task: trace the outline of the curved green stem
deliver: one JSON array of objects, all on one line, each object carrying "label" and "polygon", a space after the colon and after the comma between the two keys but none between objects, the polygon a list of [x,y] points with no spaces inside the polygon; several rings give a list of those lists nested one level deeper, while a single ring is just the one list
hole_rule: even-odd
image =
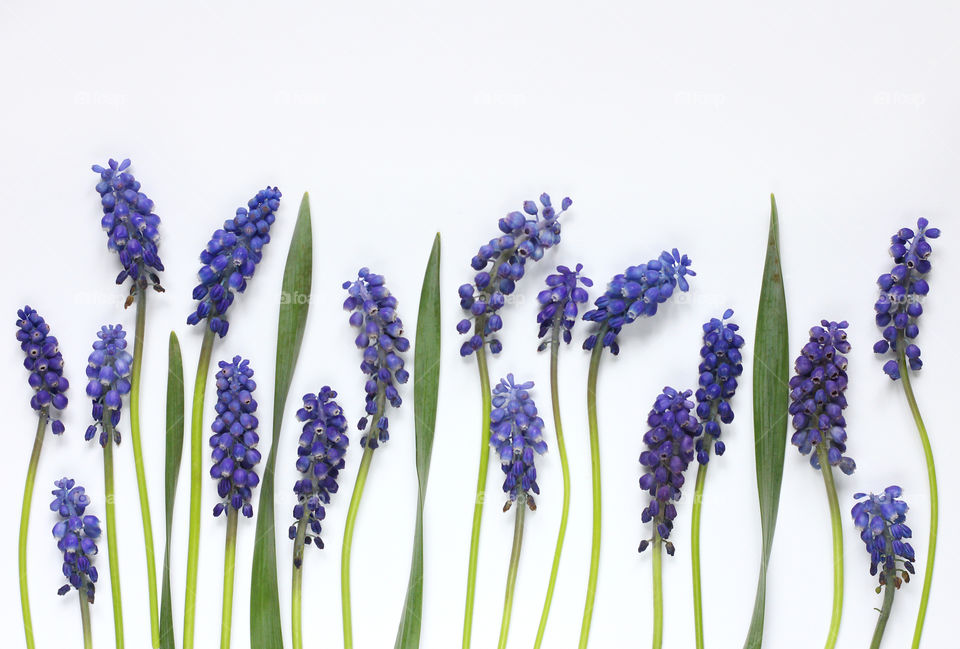
[{"label": "curved green stem", "polygon": [[587,390],[587,405],[591,455],[593,499],[593,528],[591,558],[586,597],[579,644],[579,649],[586,649],[588,641],[595,599],[598,576],[601,540],[601,484],[599,438],[597,413],[596,390],[600,362],[604,348],[602,343],[606,328],[605,324],[598,332],[595,346],[592,352],[588,375]]},{"label": "curved green stem", "polygon": [[[488,471],[490,450],[489,445],[489,424],[491,408],[491,397],[490,380],[487,366],[485,346],[476,351],[480,381],[482,402],[480,459],[479,463],[470,548],[462,644],[463,649],[469,649],[471,643],[477,568],[478,563],[480,532]],[[484,326],[478,322],[477,327],[481,332]]]},{"label": "curved green stem", "polygon": [[118,552],[116,534],[115,493],[113,459],[114,431],[111,421],[112,411],[105,408],[103,415],[103,424],[106,437],[106,444],[103,448],[104,452],[104,474],[105,496],[106,530],[115,631],[116,647],[120,649],[124,648],[124,638]]},{"label": "curved green stem", "polygon": [[558,373],[559,330],[555,325],[553,330],[551,342],[550,370],[552,403],[558,450],[561,465],[563,482],[563,499],[560,525],[551,573],[538,631],[535,642],[534,649],[540,649],[545,632],[557,578],[568,521],[570,497],[570,481],[568,460],[564,440],[561,420]]},{"label": "curved green stem", "polygon": [[159,647],[159,620],[155,554],[152,524],[141,444],[140,427],[140,383],[145,326],[146,294],[143,287],[137,287],[135,296],[136,310],[136,320],[134,340],[133,360],[131,370],[130,415],[131,419],[131,437],[141,512],[144,533],[152,645],[155,649]]},{"label": "curved green stem", "polygon": [[229,649],[231,640],[232,620],[236,550],[236,542],[238,518],[238,511],[231,506],[227,506],[227,525],[225,537],[223,593],[221,625],[221,649]]},{"label": "curved green stem", "polygon": [[86,593],[87,584],[85,579],[82,588],[78,590],[79,602],[80,606],[82,627],[83,633],[84,649],[92,649],[92,635],[90,614],[88,597]]},{"label": "curved green stem", "polygon": [[305,543],[305,538],[307,519],[305,515],[298,523],[293,555],[291,610],[292,649],[302,649],[302,566]]},{"label": "curved green stem", "polygon": [[525,495],[520,495],[516,502],[515,528],[507,579],[498,649],[506,649],[513,604],[514,594],[522,544],[525,511],[527,507]]},{"label": "curved green stem", "polygon": [[203,415],[206,384],[215,333],[204,323],[204,335],[199,356],[195,384],[192,411],[190,446],[191,450],[190,485],[190,518],[188,542],[187,570],[185,592],[183,649],[193,649],[194,639],[198,573],[203,471]]},{"label": "curved green stem", "polygon": [[652,649],[661,649],[663,637],[663,596],[662,573],[662,549],[663,541],[655,528],[652,544],[652,565],[653,577],[652,581],[653,595],[653,626]]},{"label": "curved green stem", "polygon": [[936,549],[938,525],[938,491],[936,473],[932,447],[913,392],[910,379],[910,371],[905,358],[905,342],[901,339],[898,343],[898,360],[902,383],[907,400],[921,439],[927,466],[928,482],[930,493],[930,527],[924,579],[919,610],[914,633],[912,645],[913,649],[919,649],[930,594]]},{"label": "curved green stem", "polygon": [[[694,616],[696,649],[704,649],[704,638],[701,581],[700,538],[700,528],[702,503],[705,480],[708,464],[699,464],[696,481],[692,512],[691,531],[691,542]],[[705,445],[705,449],[709,454],[709,445]]]},{"label": "curved green stem", "polygon": [[896,572],[890,569],[886,574],[883,603],[871,642],[870,649],[879,649],[884,631],[891,612],[896,590]]},{"label": "curved green stem", "polygon": [[836,644],[840,627],[843,603],[843,583],[844,579],[842,530],[841,515],[831,466],[829,462],[826,444],[817,444],[817,451],[830,509],[833,546],[834,582],[831,621],[827,639],[824,649],[833,649]]},{"label": "curved green stem", "polygon": [[27,570],[27,546],[29,523],[35,480],[49,413],[45,407],[39,413],[37,430],[26,477],[20,523],[18,553],[20,596],[26,643],[27,649],[34,649],[35,645],[29,600]]}]

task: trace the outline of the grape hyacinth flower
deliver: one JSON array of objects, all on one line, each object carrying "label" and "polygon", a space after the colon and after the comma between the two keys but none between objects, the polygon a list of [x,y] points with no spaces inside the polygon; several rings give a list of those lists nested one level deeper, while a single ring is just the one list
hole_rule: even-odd
[{"label": "grape hyacinth flower", "polygon": [[217,415],[211,427],[213,434],[210,439],[212,466],[209,474],[217,483],[218,495],[221,499],[212,510],[215,517],[226,513],[227,523],[225,543],[223,607],[221,634],[221,648],[226,649],[230,644],[238,514],[251,518],[254,511],[250,502],[253,488],[260,484],[256,468],[262,457],[256,447],[259,441],[257,411],[257,403],[253,396],[256,386],[248,360],[236,355],[232,360],[219,362],[220,369],[216,375],[217,401],[215,408]]},{"label": "grape hyacinth flower", "polygon": [[881,295],[875,305],[876,323],[882,330],[882,339],[875,344],[874,351],[883,356],[893,353],[895,358],[887,360],[883,367],[884,372],[893,380],[901,383],[917,428],[924,452],[931,498],[930,507],[930,530],[921,600],[912,643],[913,649],[919,648],[930,594],[938,533],[938,488],[932,446],[913,391],[910,376],[911,371],[919,371],[922,366],[920,347],[914,342],[919,334],[918,320],[923,311],[922,303],[929,292],[927,277],[931,270],[930,256],[932,252],[930,241],[940,236],[940,230],[929,226],[928,219],[919,218],[916,231],[905,226],[892,236],[889,251],[894,263],[893,269],[878,278]]},{"label": "grape hyacinth flower", "polygon": [[557,578],[567,525],[570,499],[570,483],[569,468],[562,428],[559,397],[558,365],[560,341],[569,344],[572,339],[572,331],[579,314],[580,305],[586,303],[590,297],[586,289],[593,286],[592,280],[582,274],[583,265],[578,263],[573,270],[566,266],[558,266],[556,274],[547,275],[546,283],[547,287],[538,294],[537,299],[541,306],[537,316],[539,327],[539,338],[544,339],[549,332],[549,338],[540,343],[537,351],[543,351],[550,345],[551,390],[554,422],[563,480],[563,500],[560,527],[544,605],[534,649],[540,649],[545,632]]},{"label": "grape hyacinth flower", "polygon": [[190,443],[191,453],[191,498],[184,621],[183,649],[193,649],[196,614],[196,600],[199,560],[202,482],[203,478],[203,413],[205,390],[215,337],[224,338],[230,326],[226,316],[237,292],[242,294],[262,259],[264,247],[270,242],[270,231],[280,205],[281,192],[275,187],[267,186],[248,201],[247,206],[238,208],[234,217],[226,220],[221,228],[216,230],[200,256],[199,284],[194,288],[193,297],[198,303],[187,319],[189,326],[205,323],[194,390]]},{"label": "grape hyacinth flower", "polygon": [[29,524],[35,480],[48,420],[54,435],[61,435],[64,431],[64,425],[57,417],[51,417],[51,410],[62,411],[66,408],[68,401],[66,394],[70,382],[63,376],[63,359],[56,337],[50,335],[50,327],[36,310],[27,305],[17,312],[16,337],[24,354],[24,366],[28,373],[28,384],[33,392],[29,405],[39,416],[31,457],[28,465],[20,523],[18,551],[19,581],[20,595],[26,643],[29,649],[34,648],[33,629],[29,601],[27,565],[27,553]]},{"label": "grape hyacinth flower", "polygon": [[146,323],[146,289],[150,286],[158,292],[163,292],[158,273],[164,270],[158,251],[160,218],[153,212],[154,202],[141,191],[141,185],[129,170],[131,160],[125,159],[119,163],[111,158],[107,166],[93,165],[92,169],[101,177],[95,189],[100,196],[103,214],[101,225],[109,237],[107,247],[117,253],[122,269],[116,279],[118,286],[130,278],[130,287],[125,308],[136,302],[136,311],[129,399],[130,403],[131,437],[144,535],[147,570],[152,647],[159,648],[159,619],[154,545],[144,460],[141,447],[139,389]]},{"label": "grape hyacinth flower", "polygon": [[616,356],[620,350],[618,337],[624,326],[642,317],[653,317],[658,311],[659,305],[668,301],[677,291],[684,292],[689,290],[688,278],[697,275],[691,268],[691,259],[674,248],[671,252],[663,251],[660,256],[645,263],[627,268],[624,273],[614,276],[603,295],[595,299],[594,308],[583,314],[583,320],[595,323],[593,332],[585,340],[583,348],[591,352],[587,383],[587,407],[591,452],[593,507],[593,530],[590,568],[579,645],[580,649],[586,649],[591,625],[599,570],[602,507],[599,438],[596,392],[600,361],[605,348]]},{"label": "grape hyacinth flower", "polygon": [[698,388],[695,393],[697,403],[696,412],[703,428],[703,433],[696,441],[696,451],[698,467],[693,504],[691,527],[691,544],[694,606],[695,636],[698,649],[704,647],[700,569],[700,522],[706,475],[711,451],[720,457],[726,449],[721,438],[721,424],[730,424],[735,417],[730,403],[738,386],[738,379],[743,373],[741,350],[745,342],[739,332],[739,325],[730,321],[734,313],[732,309],[726,309],[720,318],[713,318],[703,325],[703,344],[700,353]]},{"label": "grape hyacinth flower", "polygon": [[906,523],[907,503],[900,499],[903,490],[897,486],[889,486],[880,494],[854,493],[854,498],[858,501],[851,511],[855,526],[860,530],[860,536],[870,557],[870,574],[879,578],[879,584],[876,589],[877,593],[884,590],[884,598],[870,648],[878,649],[891,612],[894,596],[903,582],[909,582],[914,571],[915,553],[910,543],[904,539],[912,538],[912,532]]},{"label": "grape hyacinth flower", "polygon": [[68,582],[57,591],[60,596],[66,595],[72,589],[78,590],[80,605],[85,649],[91,649],[92,643],[89,604],[93,604],[95,597],[95,586],[98,579],[98,573],[92,558],[99,552],[95,541],[101,537],[100,523],[97,517],[86,513],[90,500],[82,486],[77,486],[73,479],[63,478],[54,482],[56,488],[51,492],[54,498],[50,505],[50,510],[58,514],[59,520],[52,529],[52,533],[63,556],[63,573]]},{"label": "grape hyacinth flower", "polygon": [[490,431],[490,445],[498,455],[504,475],[503,491],[509,496],[503,508],[506,513],[516,501],[515,529],[508,574],[498,649],[506,649],[509,630],[513,600],[522,543],[525,509],[537,510],[533,494],[540,495],[534,458],[547,452],[547,445],[543,438],[544,423],[529,392],[534,386],[533,381],[516,383],[513,374],[509,374],[493,389]]},{"label": "grape hyacinth flower", "polygon": [[297,502],[293,509],[294,524],[289,527],[289,538],[294,541],[292,593],[292,627],[293,649],[302,649],[302,571],[304,547],[311,544],[321,550],[324,546],[321,536],[321,523],[325,517],[325,505],[329,504],[331,495],[338,491],[338,476],[344,465],[344,457],[348,448],[347,421],[339,404],[335,400],[338,394],[328,386],[323,386],[317,394],[310,393],[303,396],[303,405],[296,417],[304,424],[298,445],[296,468],[304,476],[296,481],[293,490],[297,497]]},{"label": "grape hyacinth flower", "polygon": [[342,287],[348,292],[343,309],[350,311],[349,324],[360,331],[354,342],[362,352],[361,372],[368,377],[365,383],[365,415],[358,421],[358,429],[362,431],[361,445],[364,449],[345,525],[341,561],[341,587],[345,649],[352,649],[352,619],[350,595],[350,558],[355,522],[374,451],[389,438],[386,404],[398,409],[402,401],[396,385],[406,383],[409,377],[401,354],[409,350],[409,340],[403,336],[403,324],[398,314],[397,301],[386,286],[384,276],[373,273],[365,267],[360,269],[356,280],[344,282]]},{"label": "grape hyacinth flower", "polygon": [[463,649],[469,649],[471,641],[481,522],[489,465],[489,435],[491,404],[491,389],[486,352],[487,346],[493,355],[502,351],[502,342],[495,336],[503,327],[501,312],[509,296],[515,293],[518,281],[525,275],[527,260],[537,261],[543,257],[545,251],[560,242],[561,226],[559,217],[573,205],[569,197],[562,198],[558,212],[549,195],[544,192],[539,198],[539,204],[530,200],[523,202],[522,211],[512,211],[497,222],[501,233],[482,246],[470,262],[475,274],[472,283],[459,286],[460,305],[468,315],[457,324],[458,333],[471,336],[461,345],[460,356],[476,355],[479,374],[482,405],[480,457],[469,556],[463,632]]},{"label": "grape hyacinth flower", "polygon": [[822,320],[821,325],[811,328],[809,338],[795,362],[795,374],[789,381],[791,403],[789,409],[795,431],[791,441],[803,455],[810,455],[810,464],[822,473],[830,509],[833,544],[834,585],[832,616],[825,649],[835,648],[841,620],[843,597],[843,554],[842,527],[832,467],[837,466],[844,474],[851,475],[856,467],[853,459],[845,455],[847,434],[843,411],[848,405],[844,394],[847,387],[847,354],[851,348],[846,331],[848,323]]}]

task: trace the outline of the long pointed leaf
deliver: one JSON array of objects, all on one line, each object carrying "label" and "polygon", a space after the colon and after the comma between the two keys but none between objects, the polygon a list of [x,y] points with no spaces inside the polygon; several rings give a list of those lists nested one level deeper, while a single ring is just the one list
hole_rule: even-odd
[{"label": "long pointed leaf", "polygon": [[175,638],[172,615],[172,600],[170,578],[170,555],[175,496],[181,463],[185,427],[184,404],[183,367],[180,345],[175,332],[171,331],[169,340],[166,406],[165,490],[165,510],[166,530],[162,582],[160,617],[160,649],[175,649]]},{"label": "long pointed leaf", "polygon": [[421,292],[416,332],[414,360],[414,400],[416,443],[416,463],[419,482],[419,488],[413,552],[407,594],[394,649],[418,649],[420,641],[423,589],[423,511],[435,429],[438,398],[441,336],[440,294],[439,273],[441,245],[439,232],[435,238],[425,273]]},{"label": "long pointed leaf", "polygon": [[259,649],[282,649],[283,645],[277,576],[274,504],[274,476],[278,443],[285,405],[305,330],[312,285],[312,229],[308,194],[304,193],[284,269],[278,325],[273,423],[273,438],[263,472],[261,484],[252,571],[250,618],[251,631],[250,646]]},{"label": "long pointed leaf", "polygon": [[753,614],[744,649],[758,649],[762,646],[765,605],[766,576],[774,535],[780,497],[787,433],[789,390],[788,386],[789,360],[787,313],[779,245],[779,223],[775,199],[771,194],[771,212],[768,241],[758,311],[754,349],[754,382],[753,387],[755,450],[757,481],[762,526],[762,553],[759,578]]}]

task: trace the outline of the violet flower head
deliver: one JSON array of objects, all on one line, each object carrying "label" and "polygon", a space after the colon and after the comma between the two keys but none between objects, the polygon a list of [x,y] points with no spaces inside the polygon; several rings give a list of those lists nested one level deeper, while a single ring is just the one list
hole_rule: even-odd
[{"label": "violet flower head", "polygon": [[[68,380],[63,376],[63,359],[56,337],[50,335],[50,327],[35,309],[28,305],[17,311],[17,330],[16,337],[25,355],[24,366],[29,373],[28,383],[34,392],[29,404],[39,414],[52,408],[62,412],[69,402],[65,393],[69,386]],[[64,433],[64,424],[54,417],[51,421],[52,432],[57,435]]]},{"label": "violet flower head", "polygon": [[[537,300],[541,306],[537,316],[539,327],[539,338],[543,338],[550,330],[557,329],[561,334],[562,340],[567,344],[571,343],[572,334],[571,332],[579,313],[579,305],[587,302],[589,298],[586,288],[592,287],[593,283],[591,279],[581,274],[583,266],[578,263],[573,271],[565,266],[557,266],[557,273],[548,275],[546,282],[547,288],[538,293]],[[545,349],[549,341],[543,341],[537,350]]]},{"label": "violet flower head", "polygon": [[[922,302],[929,290],[929,284],[925,278],[932,268],[928,258],[933,250],[928,240],[939,238],[940,229],[929,227],[928,219],[920,218],[917,223],[917,231],[904,227],[892,236],[889,250],[895,264],[891,271],[880,276],[878,282],[882,294],[875,305],[876,323],[882,330],[882,338],[874,346],[874,352],[883,355],[900,352],[898,345],[904,346],[903,352],[910,369],[916,371],[921,369],[920,349],[913,341],[919,334],[918,320],[923,311]],[[887,361],[882,368],[893,381],[899,379],[901,375],[898,362],[895,358]]]},{"label": "violet flower head", "polygon": [[193,291],[193,298],[199,302],[187,320],[187,324],[194,325],[206,320],[210,329],[221,337],[226,335],[229,325],[226,314],[234,299],[236,293],[243,293],[247,285],[247,280],[253,276],[257,265],[261,261],[264,246],[270,242],[269,230],[275,220],[275,213],[279,207],[281,194],[276,187],[267,187],[249,200],[246,208],[237,208],[236,216],[225,221],[222,228],[215,231],[205,250],[201,252],[200,260],[203,265],[198,273],[200,282]]},{"label": "violet flower head", "polygon": [[713,442],[713,449],[717,456],[724,455],[725,443],[720,440],[721,425],[733,422],[734,415],[730,402],[738,386],[738,379],[743,371],[741,351],[745,341],[739,333],[739,326],[729,320],[733,315],[733,309],[727,309],[720,318],[713,318],[703,325],[703,345],[700,351],[701,361],[699,367],[699,386],[695,393],[697,404],[696,412],[703,425],[703,436],[698,439],[696,445],[697,459],[700,464],[707,464],[710,456],[710,443]]},{"label": "violet flower head", "polygon": [[492,392],[491,429],[490,444],[499,456],[504,477],[503,491],[509,495],[504,511],[522,495],[531,510],[537,509],[534,499],[530,492],[540,495],[535,464],[535,456],[546,454],[547,446],[543,438],[544,421],[538,416],[537,408],[529,392],[534,386],[533,382],[516,383],[513,374],[509,374],[494,387]]},{"label": "violet flower head", "polygon": [[914,571],[913,563],[916,559],[913,547],[905,539],[912,538],[912,531],[906,524],[907,503],[900,499],[903,490],[897,486],[889,486],[880,495],[859,493],[853,496],[859,502],[850,510],[856,527],[861,530],[861,537],[870,556],[870,574],[875,576],[879,574],[879,584],[883,587],[887,582],[887,572],[895,577],[894,587],[899,588],[903,581],[908,582]]},{"label": "violet flower head", "polygon": [[217,483],[218,494],[221,499],[212,510],[215,517],[231,508],[242,513],[247,518],[252,518],[251,491],[260,483],[256,468],[262,457],[256,447],[259,441],[258,432],[257,403],[252,396],[257,387],[248,360],[236,356],[230,361],[220,361],[216,381],[218,399],[215,408],[217,415],[211,426],[213,433],[210,438],[212,466],[209,474]]},{"label": "violet flower head", "polygon": [[848,380],[846,370],[848,362],[845,354],[851,349],[846,330],[848,323],[823,320],[820,326],[814,326],[810,331],[809,341],[803,348],[795,363],[795,374],[789,381],[791,403],[789,410],[795,430],[791,440],[803,455],[810,455],[810,463],[816,469],[821,469],[816,450],[820,444],[826,444],[830,466],[837,466],[844,474],[851,475],[856,467],[854,460],[846,455],[846,424],[843,412],[847,405],[845,396]]},{"label": "violet flower head", "polygon": [[697,274],[690,268],[692,261],[685,255],[681,255],[675,247],[671,252],[663,251],[659,257],[641,265],[629,267],[623,274],[616,275],[610,283],[605,293],[596,299],[595,308],[585,313],[582,319],[598,324],[597,332],[589,336],[582,345],[584,349],[591,350],[596,346],[600,328],[607,326],[601,344],[615,355],[620,352],[617,337],[623,326],[632,322],[642,316],[652,316],[656,314],[659,306],[669,300],[677,288],[683,293],[689,290],[687,278]]},{"label": "violet flower head", "polygon": [[542,258],[545,250],[560,242],[561,229],[559,218],[573,204],[570,198],[563,198],[559,213],[553,206],[550,196],[545,193],[539,197],[540,205],[533,201],[524,201],[522,211],[511,212],[499,220],[499,228],[502,234],[481,247],[470,263],[476,272],[473,284],[465,284],[459,287],[460,305],[469,315],[457,324],[457,331],[464,335],[473,334],[460,348],[461,356],[467,357],[488,343],[491,353],[496,354],[502,350],[502,344],[494,335],[502,328],[503,322],[498,312],[504,305],[508,296],[514,293],[517,282],[524,276],[526,260],[537,261]]},{"label": "violet flower head", "polygon": [[119,325],[104,325],[97,334],[97,340],[93,344],[93,352],[89,355],[86,373],[89,380],[85,391],[92,400],[92,417],[95,422],[86,429],[85,440],[89,441],[100,431],[99,444],[105,447],[108,442],[107,426],[104,420],[109,415],[109,422],[114,430],[114,442],[119,444],[121,437],[117,427],[121,418],[122,397],[130,392],[131,387],[130,380],[132,357],[127,351],[126,331]]},{"label": "violet flower head", "polygon": [[54,482],[56,488],[51,492],[54,498],[50,505],[50,510],[58,514],[59,520],[52,529],[52,533],[57,542],[57,547],[63,554],[63,562],[62,571],[68,582],[57,591],[60,596],[65,595],[73,588],[84,593],[90,603],[94,603],[95,585],[98,579],[98,573],[92,558],[99,552],[95,541],[102,535],[98,517],[84,513],[91,502],[82,486],[75,486],[75,480],[64,478]]},{"label": "violet flower head", "polygon": [[[375,448],[389,439],[388,419],[385,415],[385,402],[398,409],[402,402],[396,385],[406,383],[409,377],[401,354],[410,348],[409,340],[403,336],[403,324],[397,313],[397,300],[386,287],[384,276],[371,273],[368,268],[360,268],[357,280],[344,282],[343,287],[349,295],[344,303],[344,309],[352,312],[348,322],[360,331],[355,340],[357,347],[363,351],[363,359],[359,367],[368,378],[365,384],[365,416],[360,419],[357,427],[364,432],[361,438],[361,446]],[[368,419],[379,413],[379,417],[367,432]]]},{"label": "violet flower head", "polygon": [[321,537],[321,522],[325,517],[325,505],[329,504],[331,495],[338,492],[338,473],[344,466],[344,459],[349,443],[347,432],[348,423],[335,399],[338,394],[328,386],[323,386],[318,394],[306,394],[303,398],[303,406],[297,413],[298,420],[304,423],[297,450],[296,468],[303,475],[294,485],[297,502],[293,509],[294,522],[289,529],[290,540],[296,539],[298,524],[305,519],[307,527],[304,542],[308,545],[312,543],[320,550],[324,547]]},{"label": "violet flower head", "polygon": [[[684,472],[693,459],[696,440],[700,435],[702,428],[695,414],[691,390],[681,392],[666,386],[657,397],[647,419],[649,429],[644,435],[643,440],[647,448],[641,454],[639,460],[646,471],[639,481],[640,487],[651,496],[650,502],[641,512],[641,521],[645,524],[651,522],[658,536],[665,541],[665,549],[670,556],[674,554],[674,545],[668,540],[677,514],[674,502],[680,499],[682,487],[685,481]],[[654,539],[642,540],[637,551],[643,552]]]},{"label": "violet flower head", "polygon": [[100,196],[103,213],[101,225],[108,235],[108,248],[118,254],[122,268],[115,282],[120,285],[128,278],[132,279],[131,295],[136,287],[145,288],[149,284],[159,291],[163,291],[158,275],[164,268],[158,254],[160,218],[153,212],[154,202],[140,191],[141,185],[129,171],[130,159],[125,159],[120,163],[110,158],[107,167],[93,165],[92,170],[100,175],[101,180],[95,187]]}]

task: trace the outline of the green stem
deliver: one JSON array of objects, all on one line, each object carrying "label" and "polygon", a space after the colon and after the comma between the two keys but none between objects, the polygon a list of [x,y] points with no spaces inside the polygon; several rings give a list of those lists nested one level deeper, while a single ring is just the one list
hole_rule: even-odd
[{"label": "green stem", "polygon": [[88,586],[86,580],[84,580],[82,587],[78,592],[81,615],[81,619],[83,632],[84,649],[92,649],[92,637],[91,622],[88,597],[86,591]]},{"label": "green stem", "polygon": [[[696,649],[704,649],[704,638],[701,581],[700,535],[702,500],[708,464],[700,464],[698,468],[692,512],[691,533],[691,542],[694,614]],[[705,450],[709,454],[709,445],[705,443]]]},{"label": "green stem", "polygon": [[886,574],[884,589],[884,597],[882,606],[871,642],[870,649],[879,649],[888,619],[891,613],[893,603],[896,590],[896,572],[890,569]]},{"label": "green stem", "polygon": [[657,530],[655,528],[653,539],[652,557],[653,585],[653,626],[652,649],[661,649],[663,637],[663,595],[662,572],[662,548],[663,542]]},{"label": "green stem", "polygon": [[924,581],[917,620],[914,633],[912,645],[913,649],[919,649],[930,594],[936,549],[938,525],[938,491],[935,465],[932,448],[925,425],[921,417],[916,399],[911,386],[910,371],[905,358],[905,342],[901,338],[898,342],[898,358],[901,380],[907,400],[921,439],[927,466],[928,482],[930,493],[930,527]]},{"label": "green stem", "polygon": [[106,437],[106,443],[104,447],[104,474],[105,496],[106,530],[115,631],[116,647],[120,649],[124,648],[124,638],[118,552],[116,535],[115,494],[113,459],[114,429],[111,422],[112,410],[105,409],[103,415],[103,424]]},{"label": "green stem", "polygon": [[231,640],[233,598],[236,555],[236,544],[238,517],[238,511],[231,506],[227,506],[227,525],[225,537],[223,593],[221,625],[221,649],[229,649]]},{"label": "green stem", "polygon": [[525,511],[527,507],[525,494],[521,494],[517,499],[516,503],[515,528],[511,555],[508,572],[498,649],[506,649],[515,588],[522,545]]},{"label": "green stem", "polygon": [[302,566],[305,543],[305,538],[307,522],[307,516],[304,516],[298,523],[293,555],[291,610],[292,649],[302,649]]},{"label": "green stem", "polygon": [[[474,605],[479,550],[480,532],[488,471],[490,450],[489,445],[489,424],[491,408],[491,397],[490,380],[487,365],[485,346],[476,351],[482,399],[480,459],[479,463],[470,548],[462,644],[463,649],[469,649],[471,642]],[[477,326],[479,332],[483,330],[484,324],[478,321]]]},{"label": "green stem", "polygon": [[600,457],[596,394],[599,366],[603,351],[603,337],[607,329],[604,324],[598,332],[595,346],[591,355],[587,387],[587,405],[591,455],[593,499],[593,530],[590,568],[579,645],[579,649],[586,649],[588,641],[596,593],[599,566],[601,539],[601,490]]},{"label": "green stem", "polygon": [[551,344],[550,369],[552,403],[558,450],[561,465],[563,482],[563,497],[561,519],[552,568],[545,600],[534,648],[540,649],[546,628],[556,583],[568,521],[570,498],[570,483],[569,468],[562,428],[560,406],[558,372],[559,330],[555,325],[553,329]]},{"label": "green stem", "polygon": [[133,361],[131,371],[130,411],[131,423],[131,437],[144,533],[146,560],[152,645],[155,649],[159,647],[159,621],[156,570],[152,524],[141,444],[140,427],[140,382],[145,326],[146,302],[146,294],[143,287],[138,286],[135,297],[136,309],[136,320],[134,340]]},{"label": "green stem", "polygon": [[827,639],[824,649],[833,649],[836,644],[840,627],[843,603],[843,582],[844,578],[842,529],[841,516],[836,489],[834,481],[826,444],[817,444],[817,451],[830,509],[833,546],[834,582],[831,621]]},{"label": "green stem", "polygon": [[29,523],[35,480],[49,413],[45,407],[39,413],[37,430],[26,477],[20,523],[18,554],[19,572],[19,583],[22,612],[27,649],[35,649],[33,630],[29,601],[27,569],[27,546]]},{"label": "green stem", "polygon": [[193,649],[194,639],[198,573],[203,471],[203,417],[205,390],[215,333],[204,323],[204,335],[198,362],[194,392],[192,411],[190,446],[191,450],[190,487],[190,516],[185,594],[183,649]]}]

